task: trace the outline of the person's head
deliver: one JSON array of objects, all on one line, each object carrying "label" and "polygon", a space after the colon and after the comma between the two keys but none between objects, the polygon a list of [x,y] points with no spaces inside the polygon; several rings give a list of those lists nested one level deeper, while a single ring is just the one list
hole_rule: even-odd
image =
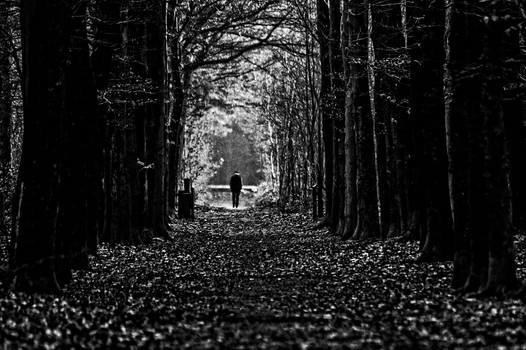
[{"label": "person's head", "polygon": [[239,171],[235,170],[234,173],[235,174],[239,175]]}]

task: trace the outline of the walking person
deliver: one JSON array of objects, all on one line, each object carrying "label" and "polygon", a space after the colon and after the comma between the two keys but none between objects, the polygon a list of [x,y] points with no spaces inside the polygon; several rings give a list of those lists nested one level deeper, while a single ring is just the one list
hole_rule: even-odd
[{"label": "walking person", "polygon": [[239,204],[239,198],[242,187],[242,179],[238,171],[235,171],[230,180],[230,187],[232,194],[232,202],[233,208],[238,208]]}]

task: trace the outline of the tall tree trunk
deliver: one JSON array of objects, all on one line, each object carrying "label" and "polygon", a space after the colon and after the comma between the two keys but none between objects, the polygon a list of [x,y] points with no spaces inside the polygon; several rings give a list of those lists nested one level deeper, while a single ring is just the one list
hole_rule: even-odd
[{"label": "tall tree trunk", "polygon": [[344,166],[345,188],[344,215],[343,219],[344,223],[342,238],[347,239],[353,235],[355,226],[356,208],[356,139],[355,122],[352,111],[353,107],[353,103],[356,97],[356,85],[357,79],[356,72],[351,69],[353,49],[353,44],[351,40],[351,23],[350,0],[343,0],[342,18],[341,29],[342,54],[344,69],[344,79],[346,84],[345,93],[345,161]]},{"label": "tall tree trunk", "polygon": [[450,244],[452,238],[450,209],[447,191],[448,187],[447,176],[447,159],[444,122],[443,73],[444,56],[443,51],[444,21],[444,1],[436,1],[431,5],[419,0],[414,2],[413,17],[420,17],[420,23],[416,26],[410,38],[411,42],[411,63],[410,67],[411,83],[410,103],[414,134],[413,139],[414,145],[413,182],[415,189],[411,199],[413,215],[416,219],[414,228],[421,234],[423,247],[418,260],[424,261],[445,260],[452,258],[452,248]]},{"label": "tall tree trunk", "polygon": [[10,53],[8,49],[9,36],[9,7],[7,3],[1,3],[0,6],[0,239],[6,246],[9,235],[6,216],[9,193],[10,167],[11,158],[10,131],[12,108],[12,87],[10,63]]},{"label": "tall tree trunk", "polygon": [[[396,174],[396,189],[395,200],[397,204],[400,230],[404,238],[411,237],[410,224],[409,186],[410,172],[411,144],[411,121],[409,117],[409,106],[397,106],[397,119],[391,123],[391,132],[394,148],[394,171]],[[397,100],[406,99],[409,94],[410,84],[409,79],[402,79],[396,90],[396,95]]]},{"label": "tall tree trunk", "polygon": [[341,236],[343,233],[344,199],[345,189],[344,166],[345,157],[344,155],[345,125],[344,113],[345,97],[345,86],[343,78],[343,65],[341,43],[341,19],[340,0],[330,0],[330,43],[329,50],[330,56],[332,103],[331,104],[331,115],[333,131],[333,159],[332,164],[333,168],[332,191],[332,211],[331,228],[336,234]]},{"label": "tall tree trunk", "polygon": [[375,104],[373,109],[375,125],[378,186],[379,199],[381,211],[382,235],[387,236],[392,236],[400,233],[400,217],[399,213],[400,201],[400,189],[397,181],[398,175],[396,167],[396,153],[397,127],[393,120],[398,121],[401,117],[402,110],[395,104],[400,103],[396,92],[399,88],[400,82],[389,74],[390,68],[390,62],[403,59],[404,37],[402,7],[399,3],[386,4],[374,1],[371,5],[371,18],[373,22],[369,25],[373,49],[369,56],[372,60],[373,88],[372,98]]},{"label": "tall tree trunk", "polygon": [[[137,104],[134,100],[138,98],[131,92],[127,92],[125,101],[118,109],[120,122],[116,131],[118,139],[122,142],[119,148],[120,153],[120,164],[116,164],[116,169],[121,168],[121,176],[116,177],[120,191],[123,197],[115,204],[122,215],[120,222],[122,226],[116,228],[121,234],[118,243],[147,243],[150,237],[142,235],[144,228],[144,204],[145,190],[144,185],[145,179],[142,175],[140,164],[145,162],[144,147],[144,116],[147,112],[144,103]],[[130,0],[121,5],[120,47],[116,53],[121,55],[122,59],[117,61],[117,74],[121,73],[124,79],[128,79],[133,83],[134,73],[141,70],[133,67],[133,61],[142,55],[141,48],[136,41],[145,33],[142,25],[133,22],[133,18],[138,14],[143,14],[143,8],[137,8]],[[144,96],[145,100],[149,100],[149,96]]]},{"label": "tall tree trunk", "polygon": [[322,115],[318,109],[316,115],[316,122],[317,144],[317,158],[316,167],[317,191],[317,195],[318,215],[323,218],[324,215],[324,202],[323,198],[324,188],[324,150],[323,143],[322,120]]},{"label": "tall tree trunk", "polygon": [[171,72],[171,82],[173,86],[173,104],[170,116],[168,140],[168,204],[168,208],[171,212],[175,210],[176,202],[176,197],[180,172],[182,140],[184,136],[185,106],[186,100],[185,92],[187,86],[185,75],[182,71],[182,67],[179,57],[179,51],[178,42],[172,45]]},{"label": "tall tree trunk", "polygon": [[59,287],[56,277],[56,252],[57,243],[56,226],[58,207],[58,186],[60,178],[60,166],[59,155],[61,151],[61,131],[64,115],[64,103],[66,95],[65,77],[69,51],[71,10],[67,1],[51,1],[28,0],[21,3],[24,85],[24,132],[23,151],[20,172],[20,191],[18,207],[18,226],[16,232],[16,250],[13,268],[18,269],[15,281],[15,288],[23,290],[56,291]]},{"label": "tall tree trunk", "polygon": [[165,186],[166,148],[166,110],[165,106],[166,92],[166,58],[165,35],[166,5],[165,1],[154,1],[146,15],[146,36],[145,55],[146,73],[152,84],[152,101],[147,104],[147,136],[146,140],[147,150],[146,155],[148,164],[153,164],[153,168],[149,172],[148,181],[150,221],[149,225],[155,235],[167,238],[168,234],[166,219],[167,215],[166,208]]},{"label": "tall tree trunk", "polygon": [[507,86],[505,86],[504,106],[505,124],[509,150],[510,154],[511,170],[512,205],[513,221],[513,226],[521,232],[526,232],[526,180],[526,164],[523,159],[523,156],[526,151],[526,92],[524,80],[526,76],[526,3],[516,0],[515,16],[520,24],[516,26],[516,30],[511,32],[509,36],[505,38],[506,52],[509,52],[510,56],[518,58],[517,63],[510,65],[507,74]]},{"label": "tall tree trunk", "polygon": [[[73,9],[71,24],[72,33],[69,45],[71,51],[64,77],[66,86],[64,107],[65,111],[61,147],[61,180],[59,194],[59,204],[60,210],[57,223],[57,233],[58,241],[63,245],[56,245],[66,262],[58,265],[60,283],[67,283],[72,278],[68,270],[70,266],[74,268],[88,268],[88,235],[96,235],[97,231],[89,232],[88,230],[97,226],[88,220],[95,218],[88,215],[89,190],[97,191],[97,187],[91,187],[88,166],[102,163],[98,153],[98,145],[93,145],[91,140],[99,137],[96,127],[91,126],[97,124],[97,115],[96,111],[97,101],[94,78],[92,71],[87,38],[86,17],[86,3],[82,3]],[[62,270],[63,265],[66,269]]]},{"label": "tall tree trunk", "polygon": [[[464,71],[475,64],[482,51],[482,38],[480,34],[475,34],[473,30],[478,32],[482,30],[476,19],[466,14],[470,6],[466,0],[449,0],[446,4],[446,17],[445,50],[446,54],[445,91],[445,105],[446,131],[449,167],[449,190],[455,236],[455,249],[453,279],[452,283],[454,288],[464,288],[468,291],[474,291],[482,285],[487,274],[487,264],[481,251],[487,249],[487,231],[478,223],[481,199],[480,192],[481,181],[475,175],[483,173],[481,148],[482,140],[477,139],[480,134],[474,132],[482,129],[476,117],[480,110],[482,78],[480,74],[470,75],[471,79],[460,79]],[[474,232],[479,227],[481,232]],[[479,237],[473,241],[475,235]]]},{"label": "tall tree trunk", "polygon": [[317,0],[317,32],[320,49],[320,80],[320,118],[322,126],[322,131],[324,150],[324,167],[325,171],[324,176],[325,200],[325,217],[327,224],[332,225],[333,212],[332,208],[333,200],[333,148],[333,130],[330,110],[331,79],[330,48],[329,44],[330,32],[330,17],[329,8],[327,2],[323,0]]},{"label": "tall tree trunk", "polygon": [[357,221],[353,237],[355,239],[368,239],[380,237],[380,232],[378,210],[373,132],[373,122],[372,118],[369,91],[369,77],[367,65],[368,59],[368,0],[363,0],[352,5],[352,37],[354,57],[351,69],[356,75],[356,94],[352,112],[356,127],[356,137],[357,179],[356,183],[357,195]]},{"label": "tall tree trunk", "polygon": [[[382,121],[384,117],[382,113],[378,113],[376,98],[377,93],[376,82],[376,60],[373,33],[373,16],[371,2],[369,2],[367,11],[368,35],[367,33],[368,49],[367,60],[368,88],[370,103],[373,130],[372,135],[373,139],[375,179],[379,220],[380,235],[383,239],[387,233],[387,228],[383,227],[386,222],[384,219],[388,206],[385,205],[387,192],[386,173],[386,155],[384,133],[385,124]],[[375,5],[373,1],[372,5]]]},{"label": "tall tree trunk", "polygon": [[114,161],[113,144],[115,143],[114,136],[115,134],[113,125],[108,121],[105,127],[104,157],[104,175],[103,179],[104,189],[104,206],[102,234],[101,239],[106,242],[116,242],[113,236],[114,232],[112,222],[114,216],[113,199],[113,189],[115,184],[113,180],[114,166]]},{"label": "tall tree trunk", "polygon": [[511,207],[510,203],[508,154],[504,137],[503,88],[504,67],[502,63],[507,61],[502,45],[505,35],[507,17],[500,10],[499,4],[493,3],[489,6],[482,6],[475,11],[470,1],[462,0],[448,0],[446,8],[446,118],[448,149],[450,168],[450,195],[455,233],[455,250],[453,286],[468,292],[476,291],[486,294],[502,293],[516,288],[518,284],[516,278],[511,227]]}]

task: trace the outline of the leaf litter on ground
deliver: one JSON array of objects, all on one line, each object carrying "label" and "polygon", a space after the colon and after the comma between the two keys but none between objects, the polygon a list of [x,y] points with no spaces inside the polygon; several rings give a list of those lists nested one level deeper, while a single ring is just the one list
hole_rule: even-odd
[{"label": "leaf litter on ground", "polygon": [[[98,256],[92,258],[90,271],[76,271],[74,280],[61,295],[52,296],[7,292],[0,299],[0,344],[4,349],[33,348],[55,349],[74,348],[230,348],[278,348],[301,349],[315,348],[396,349],[509,347],[526,348],[525,309],[522,300],[471,299],[454,296],[449,287],[451,263],[416,264],[412,262],[418,254],[418,244],[409,242],[343,242],[325,230],[313,230],[309,217],[300,213],[284,214],[272,209],[233,210],[201,208],[195,221],[174,220],[172,224],[174,242],[157,241],[147,246],[102,247]],[[521,238],[517,243],[519,276],[525,278],[524,264],[526,244]]]}]

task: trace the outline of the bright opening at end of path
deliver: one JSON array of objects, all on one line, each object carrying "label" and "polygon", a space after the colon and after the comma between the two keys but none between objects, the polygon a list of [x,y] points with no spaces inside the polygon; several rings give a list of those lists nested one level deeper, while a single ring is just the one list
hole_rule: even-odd
[{"label": "bright opening at end of path", "polygon": [[[196,204],[233,209],[232,196],[229,185],[231,176],[237,171],[242,178],[243,187],[240,196],[238,210],[253,207],[257,202],[277,199],[276,151],[272,151],[275,144],[276,132],[269,120],[269,112],[265,112],[264,105],[263,81],[266,81],[265,72],[254,70],[254,62],[264,61],[270,54],[264,50],[251,54],[251,61],[237,63],[235,77],[215,80],[211,79],[201,80],[201,84],[207,84],[202,90],[201,103],[189,111],[185,132],[186,143],[182,159],[182,178],[191,178],[196,192]],[[200,73],[210,77],[217,76],[219,70],[209,69]]]}]

